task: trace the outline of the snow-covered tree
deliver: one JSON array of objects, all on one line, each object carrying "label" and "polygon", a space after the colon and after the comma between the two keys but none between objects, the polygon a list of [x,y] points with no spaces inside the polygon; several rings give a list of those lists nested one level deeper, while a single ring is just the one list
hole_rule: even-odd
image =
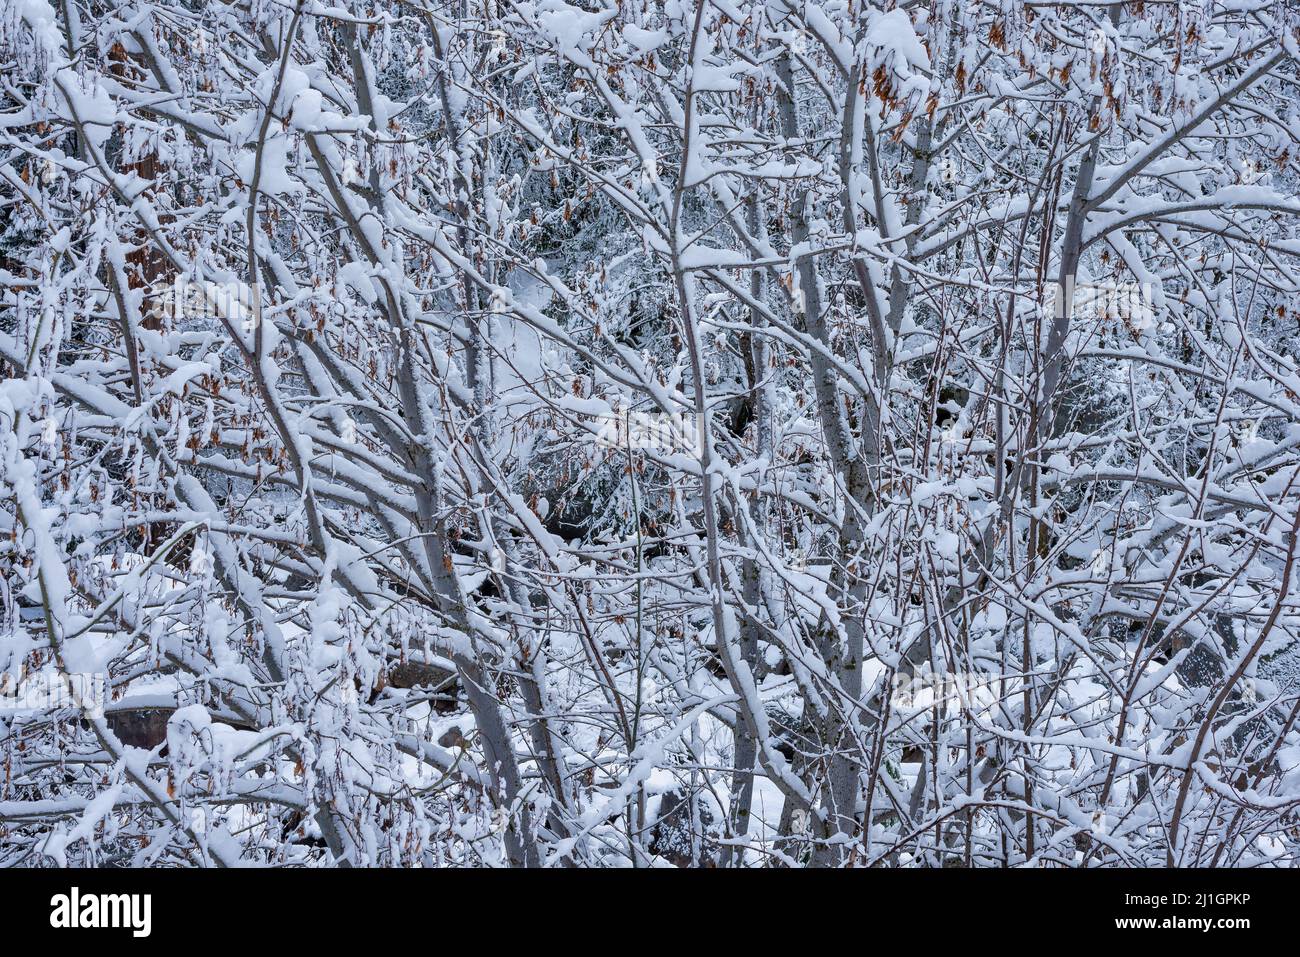
[{"label": "snow-covered tree", "polygon": [[1288,0],[981,0],[463,0],[4,0],[0,34],[0,864],[685,866],[1287,866],[1300,856],[1300,364],[1299,17]]}]

